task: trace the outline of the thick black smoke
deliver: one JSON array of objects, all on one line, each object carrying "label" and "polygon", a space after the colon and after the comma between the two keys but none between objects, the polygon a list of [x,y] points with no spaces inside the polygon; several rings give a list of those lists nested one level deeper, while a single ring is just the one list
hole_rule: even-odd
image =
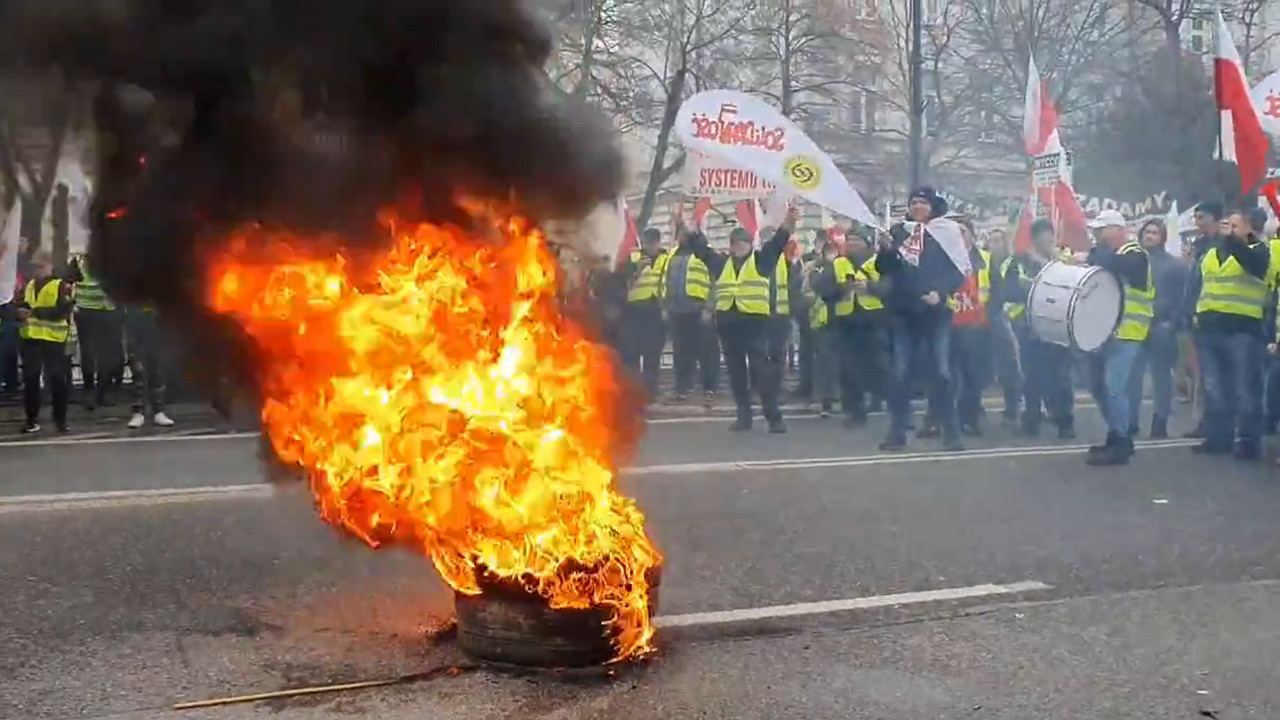
[{"label": "thick black smoke", "polygon": [[[370,230],[378,210],[393,203],[421,219],[446,220],[459,216],[453,200],[460,194],[514,201],[516,209],[536,219],[579,217],[619,191],[623,162],[603,119],[552,91],[541,69],[551,50],[550,31],[533,10],[518,0],[3,0],[0,4],[0,70],[11,72],[57,65],[72,85],[95,87],[93,114],[100,138],[91,257],[108,288],[121,299],[155,302],[170,322],[182,328],[204,367],[252,388],[248,343],[201,309],[198,266],[207,246],[249,220],[301,230],[337,230],[352,244],[377,236]],[[307,124],[320,116],[342,131],[346,151],[336,155],[308,142]]]}]

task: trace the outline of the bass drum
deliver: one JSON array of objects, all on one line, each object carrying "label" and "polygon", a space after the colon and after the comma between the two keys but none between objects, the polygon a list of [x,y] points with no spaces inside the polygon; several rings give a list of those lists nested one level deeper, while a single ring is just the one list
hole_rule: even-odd
[{"label": "bass drum", "polygon": [[1111,273],[1095,266],[1080,266],[1054,261],[1046,265],[1034,280],[1026,302],[1031,334],[1043,341],[1087,352],[1096,351],[1109,339],[1119,323],[1123,310],[1123,296],[1120,283]]}]

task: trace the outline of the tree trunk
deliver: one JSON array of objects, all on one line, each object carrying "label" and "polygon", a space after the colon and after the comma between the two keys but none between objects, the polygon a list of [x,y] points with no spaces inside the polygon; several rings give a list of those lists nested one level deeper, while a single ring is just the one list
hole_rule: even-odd
[{"label": "tree trunk", "polygon": [[683,100],[683,92],[688,72],[688,67],[682,64],[673,76],[665,104],[645,193],[636,221],[637,228],[642,231],[647,226],[655,205],[657,192],[664,183],[681,163],[677,162],[665,167],[666,157],[679,108]]}]

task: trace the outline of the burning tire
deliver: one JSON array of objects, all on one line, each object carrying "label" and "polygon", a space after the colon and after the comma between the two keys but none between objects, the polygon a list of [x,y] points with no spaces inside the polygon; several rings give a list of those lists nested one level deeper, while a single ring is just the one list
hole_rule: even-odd
[{"label": "burning tire", "polygon": [[[504,586],[488,588],[480,595],[456,594],[457,638],[460,649],[476,659],[506,665],[543,668],[580,668],[605,664],[618,654],[610,629],[610,612],[602,608],[578,609],[551,609],[544,598],[522,589]],[[660,579],[660,569],[650,572],[649,610],[656,614]]]}]

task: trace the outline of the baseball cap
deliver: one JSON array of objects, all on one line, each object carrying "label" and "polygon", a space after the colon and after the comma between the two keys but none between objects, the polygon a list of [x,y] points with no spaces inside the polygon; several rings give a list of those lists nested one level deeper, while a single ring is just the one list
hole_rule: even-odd
[{"label": "baseball cap", "polygon": [[1089,223],[1089,227],[1097,229],[1113,226],[1125,227],[1127,224],[1122,214],[1115,210],[1103,210]]}]

